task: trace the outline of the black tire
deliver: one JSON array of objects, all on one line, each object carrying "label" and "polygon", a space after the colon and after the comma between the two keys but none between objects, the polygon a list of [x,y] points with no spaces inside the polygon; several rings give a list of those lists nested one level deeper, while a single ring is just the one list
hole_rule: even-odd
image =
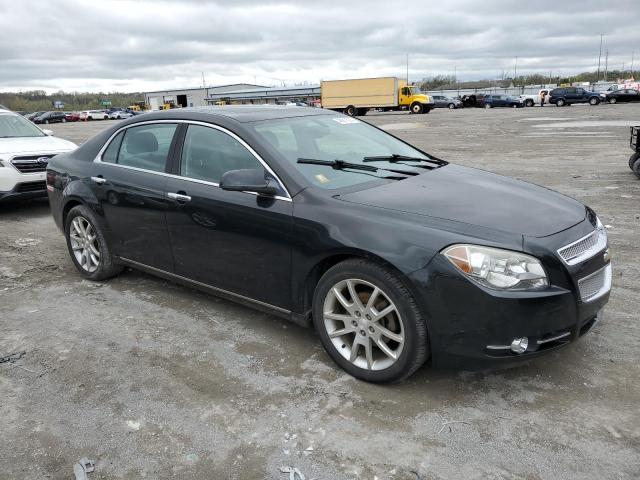
[{"label": "black tire", "polygon": [[[330,357],[349,374],[361,380],[377,383],[397,382],[407,378],[423,365],[429,356],[429,343],[426,322],[421,311],[409,290],[391,269],[362,259],[351,259],[340,263],[332,267],[323,275],[315,289],[313,301],[313,321],[322,343]],[[336,283],[351,278],[355,278],[363,280],[381,288],[395,305],[402,319],[405,339],[402,351],[397,360],[387,368],[380,370],[370,370],[356,366],[341,354],[331,340],[324,324],[323,314],[325,297]]]},{"label": "black tire", "polygon": [[485,109],[489,109],[494,107],[491,104],[487,103],[485,103],[484,106]]},{"label": "black tire", "polygon": [[455,104],[453,103],[449,103],[448,106],[449,109],[455,109]]},{"label": "black tire", "polygon": [[[104,280],[112,277],[118,274],[123,270],[122,266],[116,263],[105,236],[105,230],[103,222],[97,217],[91,209],[83,205],[78,205],[70,210],[65,220],[65,228],[64,232],[67,243],[68,250],[73,263],[81,275],[88,279],[96,281]],[[91,226],[95,232],[100,254],[100,262],[97,269],[92,272],[85,270],[77,260],[73,251],[70,236],[70,231],[73,220],[77,217],[83,217]]]},{"label": "black tire", "polygon": [[414,114],[422,114],[424,111],[425,110],[423,105],[421,103],[415,102],[410,106],[410,112]]},{"label": "black tire", "polygon": [[352,117],[356,116],[357,112],[357,110],[353,105],[349,105],[344,111],[345,114]]},{"label": "black tire", "polygon": [[60,121],[63,123],[67,123],[65,122],[67,121],[66,118],[64,118]]},{"label": "black tire", "polygon": [[528,107],[533,107],[535,102],[534,101],[533,99],[527,99],[525,102],[525,106]]},{"label": "black tire", "polygon": [[600,99],[597,97],[591,97],[589,100],[589,104],[592,106],[598,105],[600,103]]},{"label": "black tire", "polygon": [[563,99],[558,99],[556,103],[556,106],[559,107],[563,107],[566,103],[567,102]]},{"label": "black tire", "polygon": [[356,114],[358,116],[365,116],[367,114],[368,110],[367,108],[358,108]]},{"label": "black tire", "polygon": [[608,102],[611,104],[615,104],[617,101],[618,100],[614,97],[612,97],[608,99]]},{"label": "black tire", "polygon": [[640,177],[640,158],[639,158],[633,163],[632,168],[632,170],[639,179]]},{"label": "black tire", "polygon": [[632,154],[629,159],[629,168],[633,170],[633,164],[634,164],[636,160],[640,159],[640,152],[639,152]]},{"label": "black tire", "polygon": [[45,119],[44,122],[45,124],[49,124],[49,120],[47,119]]}]

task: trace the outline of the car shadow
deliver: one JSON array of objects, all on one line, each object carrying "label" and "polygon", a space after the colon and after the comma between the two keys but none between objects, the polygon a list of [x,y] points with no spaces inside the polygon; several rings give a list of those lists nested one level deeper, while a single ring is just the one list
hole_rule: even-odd
[{"label": "car shadow", "polygon": [[47,198],[43,197],[44,198],[37,198],[24,200],[7,200],[0,203],[0,219],[5,218],[12,217],[16,215],[35,216],[50,215],[50,206]]}]

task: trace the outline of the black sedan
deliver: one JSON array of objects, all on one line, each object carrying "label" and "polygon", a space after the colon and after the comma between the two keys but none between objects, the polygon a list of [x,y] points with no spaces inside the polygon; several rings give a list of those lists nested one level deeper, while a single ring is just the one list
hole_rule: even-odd
[{"label": "black sedan", "polygon": [[58,111],[48,111],[50,112],[45,112],[33,118],[34,123],[39,124],[61,123],[65,123],[67,120],[64,112]]},{"label": "black sedan", "polygon": [[636,102],[640,101],[640,93],[638,90],[630,89],[622,89],[615,91],[609,92],[604,95],[606,102],[607,100],[610,104],[619,103],[632,102]]},{"label": "black sedan", "polygon": [[367,123],[322,109],[294,107],[230,107],[170,110],[132,118],[102,132],[71,153],[54,157],[47,171],[47,186],[54,220],[65,235],[70,256],[78,271],[89,280],[104,280],[117,274],[126,266],[192,286],[314,327],[329,355],[350,374],[367,381],[382,382],[405,379],[431,357],[433,364],[489,363],[531,358],[575,341],[594,326],[609,298],[612,274],[606,233],[594,212],[577,201],[535,185],[443,161]]}]

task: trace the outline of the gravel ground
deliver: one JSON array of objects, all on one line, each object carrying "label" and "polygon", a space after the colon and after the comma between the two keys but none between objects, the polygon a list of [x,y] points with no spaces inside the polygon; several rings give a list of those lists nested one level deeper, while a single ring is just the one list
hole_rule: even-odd
[{"label": "gravel ground", "polygon": [[[615,265],[614,287],[604,320],[577,344],[523,366],[492,372],[443,371],[425,367],[402,385],[378,386],[356,381],[332,364],[313,332],[272,317],[132,270],[106,283],[85,282],[74,270],[61,235],[55,228],[45,200],[0,206],[0,356],[23,350],[27,352],[16,364],[0,363],[0,479],[73,478],[73,463],[85,456],[97,461],[90,479],[127,478],[288,479],[279,467],[296,466],[308,479],[634,479],[640,477],[640,364],[635,347],[640,340],[638,317],[640,222],[640,182],[627,167],[629,124],[640,124],[640,105],[558,108],[437,110],[427,115],[371,114],[364,118],[436,155],[459,163],[517,177],[563,192],[593,207],[608,226]],[[80,143],[112,122],[49,125],[60,136]]]}]

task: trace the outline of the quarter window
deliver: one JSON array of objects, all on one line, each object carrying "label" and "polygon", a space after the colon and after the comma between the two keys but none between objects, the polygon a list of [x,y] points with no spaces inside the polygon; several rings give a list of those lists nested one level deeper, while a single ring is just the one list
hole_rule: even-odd
[{"label": "quarter window", "polygon": [[102,159],[103,162],[112,163],[116,163],[117,161],[118,154],[124,133],[123,131],[116,135],[116,136],[111,142],[103,154]]},{"label": "quarter window", "polygon": [[169,151],[177,124],[152,124],[128,128],[125,132],[121,144],[117,158],[117,163],[121,165],[144,169],[153,171],[164,172]]},{"label": "quarter window", "polygon": [[231,170],[246,169],[259,169],[264,171],[264,167],[255,156],[233,137],[216,129],[197,125],[189,125],[184,141],[182,152],[180,172],[182,176],[211,182],[219,183],[224,173]]}]

